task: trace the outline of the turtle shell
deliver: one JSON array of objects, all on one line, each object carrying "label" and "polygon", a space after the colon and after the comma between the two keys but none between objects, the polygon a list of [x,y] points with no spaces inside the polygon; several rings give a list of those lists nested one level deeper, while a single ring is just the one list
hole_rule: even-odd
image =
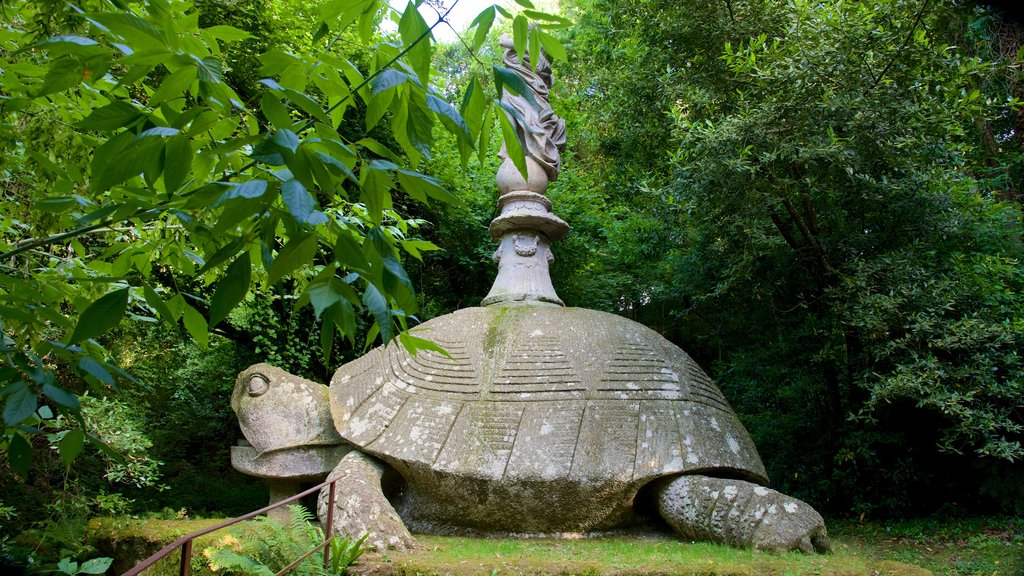
[{"label": "turtle shell", "polygon": [[752,441],[715,384],[686,353],[649,328],[620,316],[586,309],[536,305],[467,308],[423,323],[412,332],[443,347],[447,355],[421,349],[415,356],[396,343],[376,349],[337,370],[330,389],[332,417],[341,436],[353,444],[404,469],[419,469],[449,476],[510,483],[572,482],[592,486],[607,482],[639,486],[655,478],[682,473],[713,473],[767,484],[765,470]]}]

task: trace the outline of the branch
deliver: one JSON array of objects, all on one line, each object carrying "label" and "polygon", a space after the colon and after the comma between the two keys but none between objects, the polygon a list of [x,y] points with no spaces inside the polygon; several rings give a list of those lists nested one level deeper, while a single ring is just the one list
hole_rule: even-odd
[{"label": "branch", "polygon": [[781,234],[788,245],[793,249],[798,251],[801,247],[796,241],[792,234],[792,231],[790,227],[779,215],[774,208],[769,208],[769,217]]},{"label": "branch", "polygon": [[[454,8],[458,4],[457,0],[452,5],[439,19],[414,41],[382,66],[376,71],[363,80],[359,85],[349,91],[349,94],[334,105],[327,109],[325,113],[329,114],[343,104],[347,102],[358,92],[372,82],[373,79],[386,70],[432,33],[433,29],[443,22],[447,23],[445,18]],[[244,165],[238,170],[233,173],[224,175],[224,180],[230,180],[234,175],[242,173],[258,164],[256,160],[252,160]],[[302,126],[297,129],[296,133],[300,133],[304,132],[313,126],[315,119],[309,118]]]},{"label": "branch", "polygon": [[800,216],[795,206],[788,198],[780,197],[780,199],[787,211],[816,257],[819,264],[825,272],[832,274],[835,272],[828,260],[827,254],[810,229]]},{"label": "branch", "polygon": [[[131,214],[117,219],[109,219],[90,225],[36,240],[18,242],[13,249],[0,255],[0,260],[8,259],[34,249],[57,243],[102,229],[107,228],[116,223],[139,216],[148,211],[157,210],[161,212],[169,207],[159,205],[149,208],[140,208]],[[414,47],[432,33],[433,29],[443,22],[447,23],[445,19],[458,3],[457,1],[431,26],[413,42],[352,90],[346,97],[327,110],[328,114],[349,100],[353,95],[366,86],[375,78],[405,55]],[[257,160],[253,160],[233,173],[224,175],[224,180],[230,180],[235,176],[244,172],[257,164]],[[297,132],[303,132],[312,127],[314,123],[313,119],[309,119]]]},{"label": "branch", "polygon": [[921,23],[924,12],[929,4],[930,0],[924,0],[920,9],[917,13],[912,27],[899,49],[886,65],[878,76],[866,92],[873,90],[880,82],[912,39],[918,25]]}]

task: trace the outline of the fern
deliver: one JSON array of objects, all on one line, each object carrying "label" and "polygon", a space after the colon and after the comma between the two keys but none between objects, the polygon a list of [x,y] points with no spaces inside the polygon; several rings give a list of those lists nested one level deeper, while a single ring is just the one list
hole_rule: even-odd
[{"label": "fern", "polygon": [[369,533],[365,533],[362,537],[355,541],[351,541],[348,537],[343,537],[336,535],[332,535],[330,543],[330,571],[328,576],[343,576],[347,573],[347,569],[367,550],[362,545],[369,535]]},{"label": "fern", "polygon": [[[218,571],[225,570],[229,573],[247,576],[270,576],[313,548],[323,542],[323,532],[311,522],[315,519],[310,512],[300,505],[290,505],[291,518],[287,526],[271,518],[261,517],[230,529],[230,535],[224,537],[214,546],[204,550],[203,555],[209,559],[209,567]],[[318,576],[323,571],[315,557],[310,557],[295,567],[291,573],[300,576]]]},{"label": "fern", "polygon": [[219,549],[210,556],[209,561],[209,566],[212,572],[221,572],[237,573],[249,576],[275,576],[275,572],[262,563],[242,555],[226,549]]}]

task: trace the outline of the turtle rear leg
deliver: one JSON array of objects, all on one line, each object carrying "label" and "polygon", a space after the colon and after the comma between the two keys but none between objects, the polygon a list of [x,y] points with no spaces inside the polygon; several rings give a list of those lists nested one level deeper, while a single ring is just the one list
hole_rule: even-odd
[{"label": "turtle rear leg", "polygon": [[657,489],[658,508],[662,517],[685,538],[718,542],[740,547],[779,552],[798,550],[807,553],[830,551],[831,545],[822,517],[808,504],[773,490],[749,482],[696,475],[685,475],[664,481]]},{"label": "turtle rear leg", "polygon": [[[327,529],[333,534],[340,534],[354,540],[369,532],[366,544],[380,550],[391,548],[402,550],[414,548],[416,543],[406,526],[384,494],[381,481],[387,469],[386,464],[354,449],[344,456],[328,477],[329,480],[339,479],[336,485],[336,499],[332,525]],[[326,524],[329,494],[328,487],[320,491],[317,508],[320,521]]]}]

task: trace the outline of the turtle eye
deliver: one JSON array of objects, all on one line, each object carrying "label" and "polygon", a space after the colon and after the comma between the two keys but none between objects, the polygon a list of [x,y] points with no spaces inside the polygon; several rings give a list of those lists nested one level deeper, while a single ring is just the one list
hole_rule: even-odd
[{"label": "turtle eye", "polygon": [[260,396],[269,390],[269,382],[266,377],[260,374],[254,374],[249,378],[248,385],[248,392],[250,396]]}]

